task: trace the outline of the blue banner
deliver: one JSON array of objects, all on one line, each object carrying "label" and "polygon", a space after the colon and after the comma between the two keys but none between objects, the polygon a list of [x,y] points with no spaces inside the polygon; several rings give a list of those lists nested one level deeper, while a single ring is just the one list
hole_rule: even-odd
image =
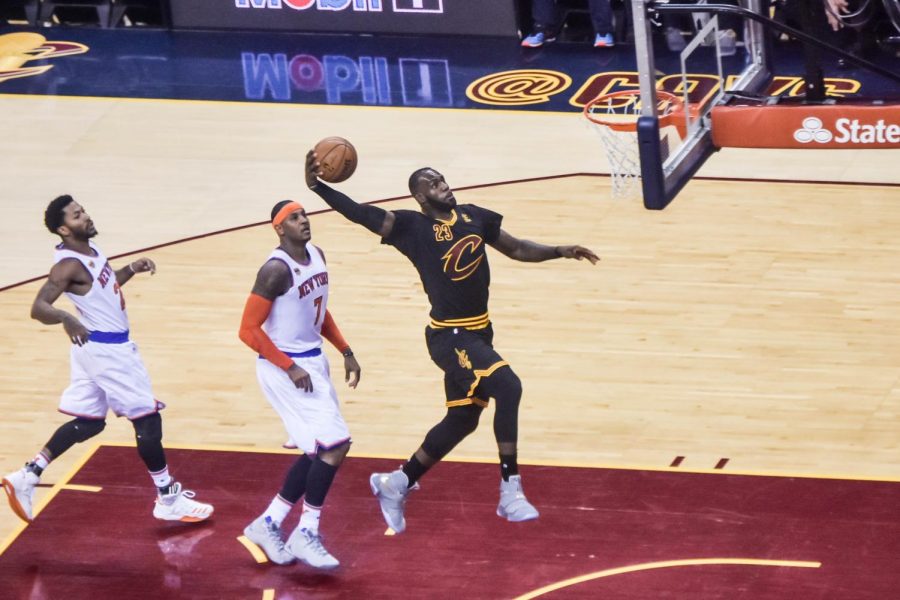
[{"label": "blue banner", "polygon": [[[410,37],[326,35],[232,32],[193,32],[83,28],[52,28],[35,30],[23,39],[16,59],[7,56],[0,70],[0,93],[150,98],[407,107],[504,109],[576,112],[598,94],[638,87],[634,50],[627,46],[598,50],[580,44],[560,43],[536,50],[521,48],[515,39],[496,38]],[[826,92],[833,97],[896,95],[896,86],[875,74],[826,64]],[[771,94],[798,96],[804,92],[802,54],[791,45],[776,46],[776,76],[769,88]],[[719,85],[713,48],[701,48],[689,66],[688,83],[692,99],[698,101],[716,91]],[[677,93],[683,87],[678,54],[659,52],[656,57],[659,87]],[[745,57],[742,51],[725,59],[726,80],[742,69]],[[888,68],[895,59],[886,53],[874,59]],[[23,30],[0,27],[0,36]]]}]

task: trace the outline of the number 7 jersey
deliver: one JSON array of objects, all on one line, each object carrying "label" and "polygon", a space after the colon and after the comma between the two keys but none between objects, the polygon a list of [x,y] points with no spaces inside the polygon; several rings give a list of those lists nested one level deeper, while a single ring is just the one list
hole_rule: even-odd
[{"label": "number 7 jersey", "polygon": [[275,298],[270,313],[262,327],[278,349],[284,352],[300,353],[321,347],[322,343],[321,331],[328,300],[328,274],[324,258],[320,250],[311,243],[307,243],[308,262],[304,264],[296,261],[280,248],[276,248],[270,255],[268,260],[279,260],[286,264],[290,271],[292,279],[291,285],[285,293]]}]

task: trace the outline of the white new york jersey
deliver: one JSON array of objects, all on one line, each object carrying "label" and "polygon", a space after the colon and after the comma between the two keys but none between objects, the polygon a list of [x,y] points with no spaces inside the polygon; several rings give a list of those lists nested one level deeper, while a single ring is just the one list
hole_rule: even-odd
[{"label": "white new york jersey", "polygon": [[94,244],[89,242],[91,249],[95,252],[93,256],[86,255],[64,248],[61,244],[55,247],[54,263],[71,258],[79,260],[92,276],[92,286],[86,295],[80,295],[66,292],[66,296],[71,300],[78,310],[82,324],[90,331],[115,332],[124,332],[130,329],[123,295],[117,282],[115,272],[104,255]]},{"label": "white new york jersey", "polygon": [[300,353],[322,347],[321,328],[326,312],[328,297],[328,274],[322,254],[312,243],[307,243],[308,264],[299,264],[280,248],[276,248],[268,258],[283,261],[289,267],[292,278],[292,284],[286,292],[274,300],[269,316],[262,327],[276,347],[285,352]]}]

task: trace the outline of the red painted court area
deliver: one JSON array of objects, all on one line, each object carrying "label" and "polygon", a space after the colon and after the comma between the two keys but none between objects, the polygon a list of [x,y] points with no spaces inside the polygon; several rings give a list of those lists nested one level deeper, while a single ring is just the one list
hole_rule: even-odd
[{"label": "red painted court area", "polygon": [[406,533],[390,537],[367,485],[370,471],[395,469],[399,460],[348,458],[337,478],[321,523],[327,548],[343,563],[337,571],[325,574],[300,565],[284,567],[258,563],[237,539],[245,525],[268,504],[293,456],[282,454],[196,450],[167,450],[172,471],[203,500],[217,506],[212,521],[199,525],[164,523],[151,518],[152,496],[146,474],[133,448],[100,446],[68,484],[101,487],[100,491],[63,489],[0,557],[3,598],[51,599],[202,598],[429,598],[478,599],[549,598],[814,600],[823,599],[885,600],[898,597],[900,582],[900,483],[617,469],[524,467],[525,490],[542,514],[538,521],[510,524],[495,516],[499,477],[496,465],[446,462],[427,475],[408,503]]}]

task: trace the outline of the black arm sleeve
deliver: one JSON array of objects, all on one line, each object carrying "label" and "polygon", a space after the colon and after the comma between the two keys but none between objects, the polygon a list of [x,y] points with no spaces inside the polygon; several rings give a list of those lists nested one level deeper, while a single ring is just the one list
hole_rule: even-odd
[{"label": "black arm sleeve", "polygon": [[312,190],[320,196],[328,205],[351,221],[360,224],[379,236],[386,214],[385,210],[375,206],[357,203],[344,194],[328,186],[320,181]]}]

